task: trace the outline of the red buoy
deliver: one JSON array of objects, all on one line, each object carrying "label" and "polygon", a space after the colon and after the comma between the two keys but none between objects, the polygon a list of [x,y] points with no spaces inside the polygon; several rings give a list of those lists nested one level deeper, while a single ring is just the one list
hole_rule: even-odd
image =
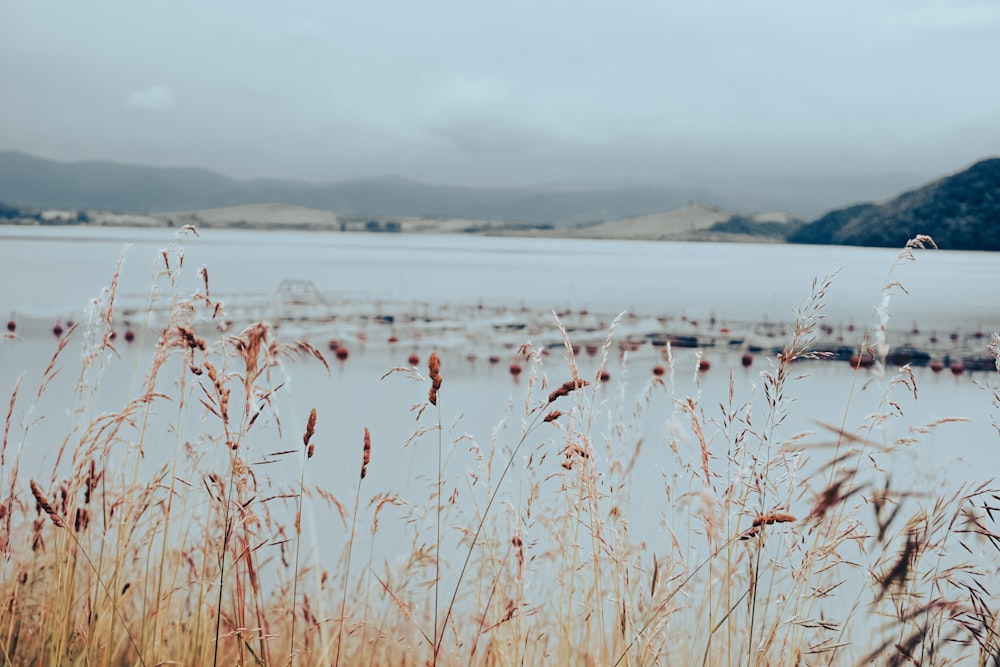
[{"label": "red buoy", "polygon": [[125,331],[124,336],[124,340],[128,343],[134,342],[135,335],[133,331],[129,329]]},{"label": "red buoy", "polygon": [[588,344],[585,348],[587,355],[592,356],[596,355],[599,350],[599,346],[595,344]]},{"label": "red buoy", "polygon": [[390,336],[388,339],[388,343],[393,344],[397,343],[399,339],[395,336]]},{"label": "red buoy", "polygon": [[408,358],[408,363],[412,366],[416,366],[419,364],[420,360],[419,356],[415,353],[411,353]]},{"label": "red buoy", "polygon": [[491,365],[494,365],[500,362],[500,357],[497,355],[490,355],[488,360]]},{"label": "red buoy", "polygon": [[868,368],[874,365],[874,356],[867,352],[860,355],[856,354],[851,356],[850,361],[851,367],[856,369],[859,368]]},{"label": "red buoy", "polygon": [[954,361],[950,366],[950,371],[955,375],[959,375],[963,373],[964,367],[963,363],[960,361]]},{"label": "red buoy", "polygon": [[330,351],[332,351],[336,352],[337,350],[340,346],[339,341],[335,340],[330,340],[328,344],[328,347]]},{"label": "red buoy", "polygon": [[611,378],[611,374],[607,370],[603,370],[599,373],[598,378],[600,382],[608,382]]},{"label": "red buoy", "polygon": [[741,363],[743,367],[750,367],[753,362],[753,354],[749,352],[745,352],[741,358]]},{"label": "red buoy", "polygon": [[338,346],[335,350],[335,355],[338,360],[343,361],[347,360],[349,356],[349,352],[347,348],[341,347]]},{"label": "red buoy", "polygon": [[930,362],[929,366],[931,370],[935,373],[941,372],[945,366],[943,361],[937,359]]},{"label": "red buoy", "polygon": [[521,365],[515,363],[510,365],[509,370],[510,374],[515,377],[520,375],[522,371]]},{"label": "red buoy", "polygon": [[665,368],[661,365],[656,365],[652,370],[653,375],[659,377],[665,375]]},{"label": "red buoy", "polygon": [[12,319],[8,321],[6,325],[7,331],[12,333],[16,331],[16,322]]},{"label": "red buoy", "polygon": [[52,330],[53,335],[60,338],[64,331],[63,327],[61,325],[58,319]]},{"label": "red buoy", "polygon": [[698,364],[698,370],[702,372],[710,370],[711,364],[709,360],[704,358],[700,358]]}]

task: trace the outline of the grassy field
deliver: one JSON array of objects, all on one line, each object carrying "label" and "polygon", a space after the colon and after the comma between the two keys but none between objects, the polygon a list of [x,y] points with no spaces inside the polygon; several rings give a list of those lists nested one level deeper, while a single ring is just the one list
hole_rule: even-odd
[{"label": "grassy field", "polygon": [[[884,388],[862,424],[842,423],[853,393],[815,418],[820,433],[788,433],[796,361],[808,357],[831,278],[816,282],[781,356],[756,378],[762,389],[759,403],[708,404],[674,393],[672,360],[628,409],[617,410],[608,429],[594,426],[608,407],[597,390],[601,374],[580,376],[569,336],[561,361],[524,346],[520,437],[515,443],[449,437],[441,408],[464,397],[449,395],[447,360],[433,354],[422,368],[389,371],[422,386],[414,434],[436,471],[421,497],[401,497],[372,484],[401,443],[378,442],[376,425],[356,435],[356,457],[343,461],[356,480],[351,488],[324,488],[312,454],[324,446],[326,396],[297,418],[305,427],[289,449],[273,450],[283,380],[275,371],[288,357],[326,366],[324,355],[305,341],[283,341],[262,321],[232,336],[215,330],[225,313],[210,294],[207,271],[198,294],[178,294],[176,248],[165,249],[157,289],[173,303],[171,320],[155,333],[154,352],[115,411],[99,410],[122,386],[106,381],[120,361],[112,334],[118,271],[85,322],[65,332],[49,366],[12,380],[0,455],[0,597],[0,662],[11,665],[653,665],[1000,664],[997,589],[1000,561],[994,511],[1000,512],[1000,493],[988,478],[938,488],[893,474],[895,460],[941,424],[902,413],[897,395],[919,392],[912,371],[886,369],[887,298],[897,289],[895,270],[931,241],[924,236],[902,250],[874,310],[870,347],[877,361],[871,370],[857,370],[857,384],[873,378]],[[659,489],[633,485],[642,442],[638,426],[656,392],[669,395],[671,436]],[[303,517],[307,513],[343,536],[341,553],[318,555],[307,537]],[[633,503],[649,503],[653,494],[663,506],[655,534],[642,534],[631,521]],[[384,530],[407,534],[412,548],[386,557],[374,548]],[[48,470],[21,471],[22,453],[35,447],[54,450]],[[266,467],[277,460],[295,463],[298,480],[273,481]],[[43,419],[59,422],[67,414],[61,441],[35,436]],[[76,348],[84,351],[78,379],[57,372]],[[910,424],[907,437],[885,440],[881,426],[890,421]],[[43,407],[60,385],[73,404]],[[984,397],[1000,410],[1000,395],[993,381]],[[616,350],[612,323],[602,357]]]}]

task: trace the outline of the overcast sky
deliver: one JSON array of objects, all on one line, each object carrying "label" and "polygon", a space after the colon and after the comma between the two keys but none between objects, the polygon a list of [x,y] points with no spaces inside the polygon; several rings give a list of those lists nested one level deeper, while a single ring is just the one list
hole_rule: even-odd
[{"label": "overcast sky", "polygon": [[59,160],[103,159],[160,165],[209,167],[237,177],[287,177],[323,181],[392,174],[432,183],[514,185],[590,180],[600,182],[753,182],[752,172],[819,178],[848,174],[936,176],[1000,153],[1000,2],[963,0],[711,0],[614,2],[519,0],[486,3],[473,0],[266,1],[0,0],[0,149],[16,149]]}]

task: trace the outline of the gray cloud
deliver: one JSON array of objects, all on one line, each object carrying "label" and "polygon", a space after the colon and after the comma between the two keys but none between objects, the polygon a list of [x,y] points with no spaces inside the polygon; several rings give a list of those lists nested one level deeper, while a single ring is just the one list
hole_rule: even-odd
[{"label": "gray cloud", "polygon": [[128,95],[125,102],[126,108],[158,111],[168,109],[174,105],[174,97],[171,91],[165,86],[157,84],[149,87],[143,90],[134,92]]},{"label": "gray cloud", "polygon": [[797,1],[681,3],[642,0],[626,3],[532,2],[521,0],[486,5],[445,0],[338,3],[304,0],[285,5],[235,2],[156,4],[96,0],[84,6],[40,0],[5,6],[0,29],[0,146],[66,159],[102,158],[215,168],[237,176],[301,177],[320,181],[392,173],[428,181],[501,185],[581,179],[656,182],[683,179],[751,182],[764,174],[821,177],[847,173],[936,175],[1000,150],[1000,89],[993,83],[1000,54],[1000,3],[945,0],[899,0],[802,3]]}]

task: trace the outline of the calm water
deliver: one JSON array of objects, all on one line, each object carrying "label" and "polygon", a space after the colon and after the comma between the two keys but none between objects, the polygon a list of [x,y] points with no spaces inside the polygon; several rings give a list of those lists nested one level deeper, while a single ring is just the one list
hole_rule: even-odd
[{"label": "calm water", "polygon": [[[200,238],[184,237],[189,288],[197,286],[197,268],[208,265],[213,289],[220,293],[272,292],[284,278],[311,280],[322,290],[344,290],[402,300],[441,302],[522,302],[544,308],[582,307],[614,311],[687,312],[700,318],[712,312],[727,319],[785,319],[808,296],[812,280],[839,271],[825,304],[829,318],[868,320],[898,251],[889,249],[741,244],[690,244],[422,235],[397,235],[203,230]],[[122,291],[145,294],[158,252],[174,239],[168,230],[0,227],[0,277],[7,288],[0,297],[0,311],[60,313],[80,308],[106,285],[124,245],[130,244]],[[894,273],[891,280],[900,282],[910,293],[893,298],[892,317],[907,324],[996,328],[1000,321],[1000,255],[993,253],[926,251]]]},{"label": "calm water", "polygon": [[[787,320],[808,295],[813,279],[840,270],[824,303],[830,320],[867,322],[886,279],[902,282],[910,294],[896,293],[891,303],[892,320],[905,329],[999,329],[1000,254],[926,251],[887,277],[898,251],[832,247],[503,239],[457,236],[413,236],[226,231],[208,230],[184,239],[185,269],[181,291],[189,294],[199,285],[198,268],[208,266],[213,294],[269,293],[284,279],[310,280],[321,290],[432,303],[521,303],[543,310],[564,308],[685,314],[747,320]],[[366,495],[382,491],[425,499],[433,469],[435,433],[404,445],[433,416],[426,412],[419,421],[409,407],[426,399],[426,386],[397,374],[380,380],[389,367],[406,365],[410,351],[424,359],[436,341],[413,339],[388,347],[383,339],[354,347],[350,359],[327,374],[318,364],[292,360],[279,372],[287,382],[274,401],[284,428],[264,430],[259,446],[269,451],[296,447],[310,407],[320,411],[312,479],[332,489],[352,489],[357,476],[363,427],[370,427],[376,446]],[[41,334],[0,341],[0,390],[4,404],[19,374],[27,371],[25,396],[31,396],[56,343],[47,330],[53,318],[77,317],[108,282],[125,243],[129,245],[120,291],[137,294],[147,292],[163,248],[175,240],[172,231],[0,227],[0,316],[36,317],[47,323]],[[998,417],[983,386],[997,376],[934,374],[918,368],[919,400],[897,387],[891,395],[904,410],[904,417],[888,421],[872,437],[888,443],[910,428],[942,418],[959,417],[970,421],[942,426],[900,457],[913,464],[903,475],[932,473],[958,480],[1000,467],[994,422]],[[529,381],[513,381],[506,369],[515,352],[498,346],[501,364],[444,353],[442,416],[451,464],[448,475],[460,493],[476,493],[461,480],[475,462],[472,445],[512,447],[519,439]],[[620,446],[607,424],[634,422],[627,440],[644,439],[643,457],[634,481],[654,495],[677,462],[666,445],[672,437],[691,448],[690,420],[678,412],[666,387],[655,387],[643,403],[654,365],[664,363],[659,349],[647,346],[623,359],[614,348],[609,364],[612,381],[586,394],[600,418],[590,429],[595,446]],[[778,434],[786,438],[802,430],[821,431],[818,421],[856,429],[867,415],[886,409],[880,404],[887,383],[854,376],[846,364],[806,362],[789,388],[790,417]],[[708,351],[713,370],[698,375],[693,350],[677,350],[674,395],[698,399],[711,420],[728,399],[730,367],[734,369],[734,405],[749,403],[764,414],[760,374],[770,362],[759,357],[750,369],[741,368],[739,352]],[[47,415],[24,442],[28,465],[45,466],[53,455],[42,443],[67,429],[62,419],[75,377],[75,351],[64,360],[63,385],[52,390],[45,405],[19,404],[18,420]],[[120,405],[141,380],[150,345],[124,346],[103,380],[104,410]],[[555,432],[542,430],[524,452],[557,456]],[[545,373],[557,385],[570,376],[558,349],[546,360]],[[299,460],[270,466],[268,474],[278,480],[297,481]],[[637,523],[657,524],[659,503],[652,499],[640,507]],[[164,432],[198,433],[198,424],[176,425],[163,413]],[[594,377],[598,360],[581,356],[581,376]]]}]

